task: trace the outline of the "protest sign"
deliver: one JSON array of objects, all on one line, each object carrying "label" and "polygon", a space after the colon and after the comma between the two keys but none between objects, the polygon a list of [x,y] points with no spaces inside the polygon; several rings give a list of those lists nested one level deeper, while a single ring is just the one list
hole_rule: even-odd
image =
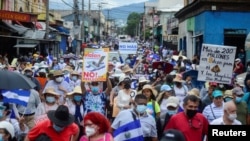
[{"label": "protest sign", "polygon": [[138,46],[137,43],[129,42],[119,42],[119,50],[121,54],[136,54]]},{"label": "protest sign", "polygon": [[203,44],[201,49],[201,53],[199,69],[198,76],[198,80],[203,81],[215,82],[225,84],[231,84],[231,82],[233,74],[234,61],[236,52],[236,47],[230,46],[215,45],[209,44]]},{"label": "protest sign", "polygon": [[106,75],[108,68],[108,55],[109,49],[107,48],[96,49],[90,48],[85,48],[83,60],[83,66],[82,81],[86,82],[97,81],[106,81]]}]

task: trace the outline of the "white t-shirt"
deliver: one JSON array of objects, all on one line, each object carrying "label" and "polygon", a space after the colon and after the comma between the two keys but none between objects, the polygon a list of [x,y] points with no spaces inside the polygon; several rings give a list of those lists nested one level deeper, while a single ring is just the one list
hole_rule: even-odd
[{"label": "white t-shirt", "polygon": [[[225,125],[224,120],[223,122],[223,117],[219,117],[221,118],[218,118],[214,120],[209,124],[211,125]],[[236,119],[235,119],[232,124],[233,125],[242,125],[242,123]]]}]

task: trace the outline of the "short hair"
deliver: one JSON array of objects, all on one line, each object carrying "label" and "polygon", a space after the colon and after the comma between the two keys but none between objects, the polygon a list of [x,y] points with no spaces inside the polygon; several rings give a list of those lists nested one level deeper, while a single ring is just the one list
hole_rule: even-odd
[{"label": "short hair", "polygon": [[187,105],[188,101],[194,102],[197,103],[195,102],[200,102],[200,100],[197,96],[193,95],[188,95],[184,98],[183,103],[185,105]]},{"label": "short hair", "polygon": [[135,97],[135,101],[138,101],[138,99],[143,99],[147,100],[147,97],[145,95],[141,94],[137,94]]},{"label": "short hair", "polygon": [[111,126],[109,121],[105,116],[98,112],[89,112],[84,118],[84,125],[88,119],[89,120],[99,127],[99,132],[100,134],[108,132],[112,131],[111,130]]},{"label": "short hair", "polygon": [[233,106],[237,107],[236,106],[233,100],[229,101],[225,103],[224,104],[224,108],[223,106],[224,110],[228,111],[229,107]]}]

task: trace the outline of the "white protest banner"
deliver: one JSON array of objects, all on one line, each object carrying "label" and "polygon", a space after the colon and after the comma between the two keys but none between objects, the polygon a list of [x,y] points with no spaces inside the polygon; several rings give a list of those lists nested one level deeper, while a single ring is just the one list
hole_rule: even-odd
[{"label": "white protest banner", "polygon": [[109,48],[94,49],[92,48],[85,48],[84,53],[83,62],[83,66],[82,81],[86,82],[97,81],[107,81],[106,76],[108,69],[108,56]]},{"label": "white protest banner", "polygon": [[209,44],[203,44],[201,50],[201,54],[199,68],[198,76],[198,80],[203,81],[215,82],[225,84],[231,84],[231,82],[233,74],[234,61],[236,52],[236,47],[230,46],[215,45]]},{"label": "white protest banner", "polygon": [[119,42],[119,50],[121,54],[136,54],[138,46],[137,43],[131,42]]}]

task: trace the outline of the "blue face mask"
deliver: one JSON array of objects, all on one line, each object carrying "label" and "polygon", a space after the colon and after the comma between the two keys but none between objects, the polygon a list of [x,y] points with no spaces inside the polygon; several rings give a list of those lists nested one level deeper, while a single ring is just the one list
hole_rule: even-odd
[{"label": "blue face mask", "polygon": [[54,103],[55,101],[55,97],[51,96],[47,96],[46,99],[47,102],[50,103]]},{"label": "blue face mask", "polygon": [[77,102],[80,102],[82,100],[82,96],[78,95],[76,95],[72,98]]},{"label": "blue face mask", "polygon": [[168,110],[168,114],[171,115],[173,115],[177,113],[177,111],[175,110]]},{"label": "blue face mask", "polygon": [[140,114],[146,113],[145,112],[147,108],[147,106],[145,105],[137,105],[136,107],[136,111]]},{"label": "blue face mask", "polygon": [[[3,118],[4,114],[3,116],[3,110],[0,110],[0,118]],[[0,139],[0,141],[1,141],[1,140]]]},{"label": "blue face mask", "polygon": [[72,76],[72,80],[75,81],[77,80],[77,76]]},{"label": "blue face mask", "polygon": [[54,124],[53,123],[53,127],[55,131],[60,132],[64,129],[64,127],[60,127]]},{"label": "blue face mask", "polygon": [[231,101],[233,99],[229,97],[227,97],[223,100],[226,102]]},{"label": "blue face mask", "polygon": [[236,103],[240,103],[242,98],[240,97],[236,97],[235,101]]},{"label": "blue face mask", "polygon": [[0,141],[3,141],[3,136],[4,135],[0,134]]},{"label": "blue face mask", "polygon": [[92,86],[91,91],[93,92],[91,93],[97,94],[99,91],[99,87],[97,86]]}]

